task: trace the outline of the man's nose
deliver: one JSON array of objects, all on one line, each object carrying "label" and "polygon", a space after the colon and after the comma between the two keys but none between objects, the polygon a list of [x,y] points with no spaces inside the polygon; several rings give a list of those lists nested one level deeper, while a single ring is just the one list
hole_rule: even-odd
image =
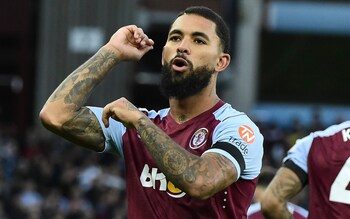
[{"label": "man's nose", "polygon": [[177,52],[180,53],[190,54],[190,49],[187,41],[183,40],[177,49]]}]

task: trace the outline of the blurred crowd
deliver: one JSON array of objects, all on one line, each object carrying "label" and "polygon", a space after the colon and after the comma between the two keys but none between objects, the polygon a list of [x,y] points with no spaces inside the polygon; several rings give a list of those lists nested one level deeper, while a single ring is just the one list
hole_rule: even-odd
[{"label": "blurred crowd", "polygon": [[[114,155],[98,153],[78,147],[51,133],[40,126],[31,128],[26,134],[25,146],[19,144],[15,129],[2,126],[0,132],[0,218],[5,219],[105,219],[125,219],[127,206],[125,195],[125,186],[123,161]],[[326,128],[317,118],[310,126],[305,127],[297,120],[293,121],[289,127],[281,127],[276,124],[257,122],[265,138],[264,147],[264,166],[279,167],[285,154],[295,141],[313,131]],[[307,198],[304,193],[300,198],[294,201],[307,209]]]},{"label": "blurred crowd", "polygon": [[2,128],[0,136],[0,207],[0,219],[122,219],[126,218],[126,208],[124,172],[123,163],[114,156],[107,154],[96,153],[76,146],[50,133],[42,127],[37,127],[28,131],[26,145],[20,147],[14,133]]}]

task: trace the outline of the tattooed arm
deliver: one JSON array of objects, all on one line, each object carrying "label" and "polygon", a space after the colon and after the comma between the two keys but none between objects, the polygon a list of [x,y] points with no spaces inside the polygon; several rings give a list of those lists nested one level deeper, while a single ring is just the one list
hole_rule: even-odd
[{"label": "tattooed arm", "polygon": [[110,70],[118,63],[125,60],[138,60],[146,53],[153,48],[154,43],[141,29],[134,25],[130,25],[121,28],[113,35],[108,43],[104,46],[92,57],[67,77],[58,87],[49,98],[40,113],[40,119],[45,127],[55,133],[81,146],[97,151],[102,151],[104,148],[104,138],[102,130],[96,118],[88,108],[83,107],[93,90],[105,77]]},{"label": "tattooed arm", "polygon": [[267,188],[264,194],[261,204],[262,211],[266,219],[291,219],[293,218],[287,207],[287,202],[293,197],[300,192],[303,187],[302,183],[299,177],[290,169],[285,167],[281,167],[272,181]]},{"label": "tattooed arm", "polygon": [[110,125],[108,119],[112,118],[123,123],[127,127],[132,128],[136,128],[141,138],[151,155],[154,161],[171,182],[190,196],[200,199],[206,199],[225,188],[234,182],[237,177],[237,171],[232,162],[222,155],[215,153],[206,153],[200,157],[188,152],[174,141],[125,98],[121,98],[105,106],[103,112],[102,119],[106,127]]}]

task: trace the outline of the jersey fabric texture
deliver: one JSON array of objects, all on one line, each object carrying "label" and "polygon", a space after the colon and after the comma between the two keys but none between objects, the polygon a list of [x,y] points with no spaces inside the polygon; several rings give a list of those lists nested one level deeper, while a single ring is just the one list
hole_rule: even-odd
[{"label": "jersey fabric texture", "polygon": [[[288,202],[287,205],[288,210],[293,214],[293,219],[306,219],[308,214],[308,211],[305,209],[292,203]],[[248,212],[248,219],[265,219],[261,211],[261,207],[260,203],[254,203],[249,207]]]},{"label": "jersey fabric texture", "polygon": [[307,179],[309,186],[309,219],[329,218],[336,219],[350,219],[350,130],[350,120],[340,124],[334,125],[322,131],[315,132],[297,141],[295,145],[289,150],[287,157],[283,160],[286,162],[293,161],[291,162],[307,174]]},{"label": "jersey fabric texture", "polygon": [[110,128],[105,128],[101,120],[102,108],[90,107],[99,120],[105,136],[105,151],[117,154],[125,159],[128,207],[128,219],[151,218],[170,218],[201,218],[205,219],[222,218],[239,219],[246,218],[246,213],[251,201],[256,187],[257,179],[261,169],[263,152],[263,137],[258,128],[249,118],[246,114],[234,110],[229,104],[219,101],[213,108],[182,124],[177,124],[169,114],[169,108],[158,111],[149,111],[145,109],[140,109],[159,127],[176,142],[191,153],[200,156],[204,153],[219,153],[231,160],[238,172],[236,182],[207,200],[197,200],[184,193],[169,181],[154,162],[135,129],[127,129],[120,123],[110,118]]}]

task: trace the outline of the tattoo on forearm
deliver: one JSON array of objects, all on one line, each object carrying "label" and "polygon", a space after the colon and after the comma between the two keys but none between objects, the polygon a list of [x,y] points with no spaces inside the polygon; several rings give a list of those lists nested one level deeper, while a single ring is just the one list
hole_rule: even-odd
[{"label": "tattoo on forearm", "polygon": [[[65,137],[66,137],[74,142],[78,143],[83,143],[89,148],[95,148],[94,146],[98,145],[98,149],[99,148],[103,149],[105,139],[104,138],[102,133],[102,129],[99,124],[98,121],[91,111],[87,108],[83,107],[77,114],[74,118],[64,124],[63,124],[62,128],[65,132]],[[88,146],[92,144],[92,147]]]},{"label": "tattoo on forearm", "polygon": [[279,207],[272,212],[271,211],[271,217],[266,217],[269,218],[274,218],[289,219],[293,218],[292,214],[289,211],[287,207],[287,202],[293,197],[302,189],[302,185],[298,178],[294,177],[284,170],[282,169],[276,173],[276,176],[271,183],[271,186],[269,186],[269,189],[271,193],[276,199],[279,203]]},{"label": "tattoo on forearm", "polygon": [[[296,179],[288,175],[286,175],[283,180],[277,181],[275,181],[275,186],[272,187],[272,192],[276,198],[278,198],[279,201],[284,201],[288,200],[294,196],[297,192],[301,190],[302,186],[300,182]],[[276,173],[279,174],[281,173]]]},{"label": "tattoo on forearm", "polygon": [[163,156],[163,164],[169,167],[169,172],[173,175],[178,175],[182,174],[185,170],[186,166],[183,164],[186,164],[186,160],[184,154],[175,149],[176,150],[170,150],[165,152]]},{"label": "tattoo on forearm", "polygon": [[97,79],[90,78],[86,78],[86,79],[80,81],[73,85],[72,89],[70,90],[66,96],[65,95],[64,102],[67,104],[74,104],[78,106],[82,106],[85,103],[88,96],[84,95],[78,95],[78,93],[87,94],[91,93],[92,87],[87,85],[97,84],[99,82],[95,80]]},{"label": "tattoo on forearm", "polygon": [[[169,146],[174,144],[170,137],[166,136],[160,134],[161,131],[154,124],[148,125],[145,119],[141,119],[139,123],[140,125],[138,130],[145,144],[152,154],[154,158],[161,167],[164,170],[175,177],[182,175],[188,169],[189,163],[188,157],[184,152],[183,148],[173,147]],[[189,173],[185,173],[187,174],[186,179],[192,181],[193,181],[193,176],[189,176]]]},{"label": "tattoo on forearm", "polygon": [[102,80],[105,75],[113,66],[116,61],[115,55],[110,52],[105,52],[104,54],[98,53],[78,68],[70,75],[64,80],[51,97],[49,101],[53,102],[59,100],[63,98],[66,104],[73,104],[79,107],[84,104],[86,100],[90,95],[94,87]]},{"label": "tattoo on forearm", "polygon": [[[165,135],[158,127],[151,123],[145,118],[141,118],[139,122],[137,129],[146,146],[152,155],[153,158],[158,165],[171,181],[181,189],[194,182],[197,180],[201,180],[203,184],[201,189],[206,190],[212,190],[216,187],[224,188],[224,183],[219,185],[216,177],[212,177],[219,172],[217,171],[213,172],[209,171],[210,165],[205,161],[197,156],[188,152],[183,148],[178,146],[169,136]],[[215,162],[221,167],[221,174],[226,176],[229,166],[223,157],[215,157]]]}]

